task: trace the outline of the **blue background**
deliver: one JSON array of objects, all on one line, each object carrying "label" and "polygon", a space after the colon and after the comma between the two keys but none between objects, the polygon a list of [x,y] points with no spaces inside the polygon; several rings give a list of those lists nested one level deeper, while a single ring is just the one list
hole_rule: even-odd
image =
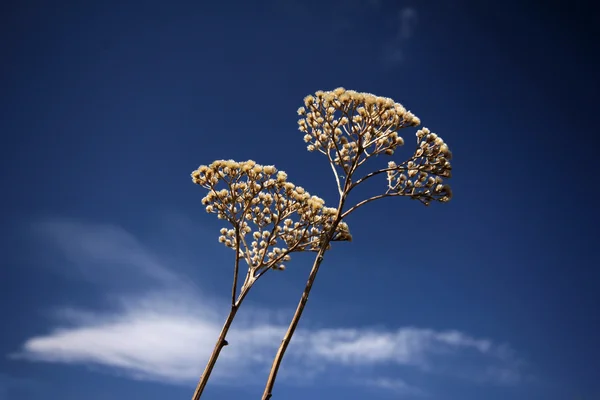
[{"label": "blue background", "polygon": [[[45,249],[33,246],[23,233],[30,222],[47,216],[116,224],[161,250],[182,251],[191,262],[203,256],[203,248],[217,248],[218,221],[201,209],[202,190],[190,182],[190,171],[215,159],[251,159],[286,170],[292,180],[334,204],[336,192],[325,158],[305,151],[295,112],[305,95],[339,86],[389,97],[402,103],[450,145],[454,155],[452,185],[455,197],[449,204],[424,207],[404,199],[388,199],[361,210],[349,219],[355,242],[335,247],[317,283],[306,314],[323,325],[451,328],[507,343],[527,361],[529,378],[508,388],[453,381],[437,382],[430,395],[434,399],[599,399],[599,273],[596,253],[598,221],[596,202],[598,70],[598,14],[583,2],[545,3],[514,1],[369,2],[332,0],[328,1],[131,2],[23,1],[2,5],[0,154],[2,163],[0,305],[0,353],[7,356],[19,350],[26,339],[47,333],[52,326],[46,315],[48,307],[68,304],[101,309],[104,287],[73,279],[46,267]],[[78,366],[32,362],[1,357],[0,366],[5,399],[130,399],[190,398],[193,387],[140,381]],[[306,277],[306,265],[264,283],[251,298],[259,305],[275,298],[286,307],[293,307]],[[299,387],[282,382],[273,398],[398,398],[391,395],[317,383]],[[186,221],[212,229],[216,237],[172,236],[156,223],[163,214],[176,213]],[[204,271],[200,268],[182,271],[208,291],[227,296],[230,268]],[[210,399],[257,398],[263,381],[243,388],[209,384]],[[408,6],[417,12],[410,34],[399,36],[400,14]],[[404,134],[410,144],[414,132]]]}]

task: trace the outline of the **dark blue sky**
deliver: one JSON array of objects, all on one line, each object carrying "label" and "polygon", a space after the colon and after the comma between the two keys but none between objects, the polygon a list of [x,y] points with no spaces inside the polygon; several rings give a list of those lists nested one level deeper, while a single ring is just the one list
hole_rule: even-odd
[{"label": "dark blue sky", "polygon": [[[600,398],[599,289],[596,192],[598,64],[599,13],[585,2],[532,2],[341,0],[322,1],[268,0],[261,2],[59,2],[25,1],[1,6],[1,158],[2,166],[0,311],[4,321],[0,334],[0,400],[71,399],[189,398],[226,311],[232,260],[230,251],[216,243],[220,222],[201,207],[203,189],[191,183],[190,171],[218,159],[254,160],[286,171],[291,180],[332,203],[336,200],[335,185],[324,157],[306,152],[295,113],[306,94],[342,87],[393,98],[415,113],[428,128],[442,136],[453,150],[453,202],[425,207],[406,199],[385,199],[350,217],[354,241],[335,245],[322,268],[298,336],[285,363],[273,398],[390,399],[394,398],[556,400]],[[251,293],[224,359],[218,365],[205,397],[222,399],[259,398],[273,354],[306,280],[310,257],[301,255],[283,272],[267,276]],[[353,344],[354,357],[331,354],[334,328],[368,341]],[[365,348],[376,339],[387,345],[383,355]],[[412,145],[415,130],[407,129],[402,136]]]}]

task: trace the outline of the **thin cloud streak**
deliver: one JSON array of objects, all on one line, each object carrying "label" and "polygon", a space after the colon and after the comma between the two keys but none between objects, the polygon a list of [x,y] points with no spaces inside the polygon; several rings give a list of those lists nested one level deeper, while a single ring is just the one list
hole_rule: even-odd
[{"label": "thin cloud streak", "polygon": [[384,46],[384,62],[387,67],[394,67],[402,63],[405,59],[406,47],[408,42],[414,35],[418,21],[418,14],[415,8],[405,7],[398,12],[396,22],[397,26],[395,36],[391,38]]},{"label": "thin cloud streak", "polygon": [[417,11],[413,8],[408,7],[401,10],[399,16],[399,39],[409,39],[413,34],[416,25],[418,21]]},{"label": "thin cloud streak", "polygon": [[33,232],[43,240],[55,246],[78,272],[86,279],[96,282],[103,279],[110,279],[120,274],[127,273],[165,283],[180,283],[180,277],[162,264],[158,258],[149,251],[131,234],[120,227],[108,224],[87,224],[71,219],[48,218],[32,224]]},{"label": "thin cloud streak", "polygon": [[[149,276],[158,283],[164,283],[166,278],[169,284],[141,294],[121,296],[115,309],[102,311],[65,307],[54,313],[56,327],[45,334],[27,339],[19,351],[11,355],[16,359],[55,363],[105,366],[133,378],[189,385],[197,380],[216,340],[227,303],[218,299],[209,299],[187,286],[172,285],[179,281],[177,274],[164,267],[158,256],[152,254],[132,235],[119,227],[60,220],[42,223],[45,240],[50,240],[74,262],[86,264],[99,258],[105,263],[114,263],[134,274]],[[486,339],[475,338],[458,331],[441,331],[411,327],[388,330],[359,327],[328,329],[302,329],[298,331],[288,354],[284,376],[293,381],[295,377],[319,379],[323,372],[343,369],[348,376],[378,366],[406,366],[424,373],[439,373],[460,376],[437,366],[450,363],[454,370],[461,370],[461,357],[468,356],[471,361],[476,360],[477,371],[465,369],[463,378],[488,383],[515,384],[521,375],[519,363],[512,350]],[[279,322],[277,310],[244,307],[245,318],[237,319],[228,337],[230,345],[225,348],[214,372],[214,382],[225,382],[234,377],[237,382],[247,382],[267,370],[287,325]],[[414,389],[408,383],[397,380],[371,380],[364,384],[397,391]]]},{"label": "thin cloud streak", "polygon": [[364,382],[368,386],[393,392],[400,395],[409,395],[421,397],[426,395],[426,392],[416,387],[412,386],[408,384],[403,380],[399,379],[380,377],[381,378],[369,379]]},{"label": "thin cloud streak", "polygon": [[[123,308],[114,312],[98,313],[71,310],[63,314],[62,325],[48,334],[28,339],[15,357],[29,360],[75,364],[94,364],[113,367],[138,378],[177,383],[188,383],[197,379],[219,332],[221,322],[215,313],[203,311],[203,301],[189,297],[182,303],[181,295],[163,292],[143,298],[122,300]],[[326,368],[361,367],[384,365],[412,366],[419,370],[435,372],[432,361],[441,355],[448,356],[471,352],[477,355],[482,367],[498,365],[510,370],[511,360],[504,358],[500,348],[487,340],[476,339],[459,332],[438,332],[433,330],[405,327],[393,331],[375,330],[362,328],[318,329],[299,330],[289,353],[289,363],[299,368],[320,364]],[[247,319],[234,327],[228,338],[229,343],[215,371],[215,380],[237,376],[252,376],[257,372],[265,371],[286,326],[267,322],[268,311],[248,308],[244,311],[262,315],[262,322],[253,324]],[[175,304],[184,305],[180,310]]]}]

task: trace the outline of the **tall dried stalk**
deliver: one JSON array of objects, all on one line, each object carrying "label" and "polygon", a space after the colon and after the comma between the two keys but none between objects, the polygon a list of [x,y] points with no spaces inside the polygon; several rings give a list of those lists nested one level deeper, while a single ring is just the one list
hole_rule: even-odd
[{"label": "tall dried stalk", "polygon": [[[333,232],[331,240],[345,241],[351,239],[347,225],[336,223],[335,228],[330,229],[334,220],[334,209],[325,207],[322,199],[312,196],[301,187],[297,187],[292,183],[287,181],[287,175],[282,171],[278,171],[272,166],[261,166],[250,160],[242,163],[232,161],[218,160],[207,166],[201,166],[192,173],[193,182],[207,189],[209,193],[202,200],[207,212],[217,214],[218,218],[226,220],[232,228],[222,228],[219,241],[236,252],[231,297],[231,308],[203,373],[194,392],[192,399],[197,400],[201,397],[222,349],[228,344],[226,337],[238,310],[254,283],[270,269],[283,270],[292,252],[307,251],[318,251],[322,232]],[[239,265],[241,258],[247,263],[248,267],[244,281],[238,293]]]},{"label": "tall dried stalk", "polygon": [[[398,136],[397,130],[420,124],[420,120],[402,106],[390,99],[339,88],[331,92],[318,91],[304,99],[305,106],[297,111],[303,118],[298,121],[300,131],[304,132],[309,151],[318,151],[327,156],[336,181],[339,194],[339,203],[332,222],[323,233],[320,246],[299,303],[274,359],[263,394],[262,400],[270,400],[273,389],[282,360],[303,313],[320,266],[336,228],[346,217],[364,204],[386,197],[403,196],[418,200],[428,206],[431,201],[448,202],[452,194],[449,186],[443,184],[443,178],[451,177],[451,154],[447,146],[440,137],[424,128],[417,131],[417,148],[409,159],[399,164],[390,161],[386,167],[374,170],[355,180],[359,169],[370,159],[379,155],[393,155],[396,149],[404,144],[404,140]],[[363,200],[348,208],[344,208],[351,191],[364,182],[383,173],[387,175],[388,186],[386,191]]]}]

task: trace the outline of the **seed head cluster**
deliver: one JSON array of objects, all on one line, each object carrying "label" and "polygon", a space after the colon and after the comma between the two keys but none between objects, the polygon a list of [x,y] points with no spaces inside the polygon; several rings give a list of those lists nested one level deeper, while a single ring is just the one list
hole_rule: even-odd
[{"label": "seed head cluster", "polygon": [[427,206],[431,201],[448,202],[453,195],[450,186],[444,183],[443,178],[451,178],[451,169],[450,160],[452,155],[448,147],[441,138],[425,127],[416,132],[417,142],[417,148],[414,154],[410,159],[399,165],[392,161],[388,163],[387,177],[388,183],[388,192],[413,198],[419,200]]},{"label": "seed head cluster", "polygon": [[[304,98],[304,107],[298,108],[298,114],[302,117],[298,122],[299,130],[305,134],[304,138],[309,151],[318,151],[326,155],[334,166],[341,167],[347,177],[371,157],[382,154],[393,155],[398,147],[404,145],[404,139],[397,133],[402,128],[420,126],[420,119],[390,98],[338,88],[332,91],[319,91]],[[419,200],[427,205],[433,200],[448,202],[451,197],[451,191],[448,185],[443,184],[443,179],[451,176],[451,153],[448,147],[440,137],[423,127],[417,134],[417,148],[410,159],[400,164],[391,161],[386,170],[388,178],[388,194],[408,196]]]},{"label": "seed head cluster", "polygon": [[[323,200],[310,194],[301,187],[289,182],[285,172],[279,171],[273,166],[262,166],[251,160],[240,162],[229,160],[218,160],[209,165],[202,165],[191,174],[193,182],[207,189],[209,193],[201,200],[207,212],[217,214],[217,218],[227,220],[233,228],[222,228],[219,241],[238,252],[253,271],[268,269],[285,269],[284,263],[290,260],[290,253],[301,251],[317,251],[320,245],[321,235],[330,229],[337,215],[336,209],[325,207]],[[337,227],[333,238],[337,241],[351,241],[351,236],[346,223],[340,222]]]},{"label": "seed head cluster", "polygon": [[298,122],[300,131],[305,132],[304,141],[308,143],[307,150],[312,151],[316,150],[331,157],[333,162],[348,172],[357,159],[366,158],[382,153],[392,155],[397,147],[403,145],[404,141],[398,134],[398,130],[408,126],[416,126],[420,124],[419,119],[400,104],[388,98],[339,88],[332,91],[317,91],[314,96],[310,95],[305,97],[304,101],[305,107],[298,108],[298,114],[303,117]]}]

